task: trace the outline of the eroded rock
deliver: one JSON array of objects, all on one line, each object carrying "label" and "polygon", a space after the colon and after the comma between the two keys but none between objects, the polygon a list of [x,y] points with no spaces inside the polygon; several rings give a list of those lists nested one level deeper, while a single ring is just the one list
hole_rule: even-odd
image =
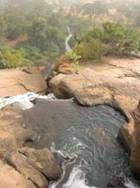
[{"label": "eroded rock", "polygon": [[33,166],[46,176],[49,180],[55,180],[61,177],[62,171],[55,158],[51,151],[46,148],[44,149],[37,149],[29,148],[25,147],[27,148],[23,148],[19,151],[21,152],[26,156],[32,165]]},{"label": "eroded rock", "polygon": [[[0,131],[6,132],[5,133],[6,138],[7,142],[6,140],[7,143],[9,138],[11,141],[11,147],[14,147],[16,143],[17,147],[21,147],[26,141],[27,140],[35,136],[35,133],[29,126],[27,127],[23,117],[22,115],[22,111],[18,108],[13,107],[15,106],[10,105],[4,108],[0,111]],[[3,134],[2,137],[0,139],[5,136]],[[13,140],[15,139],[16,141]],[[6,133],[7,131],[8,133]],[[6,135],[7,134],[7,137]]]},{"label": "eroded rock", "polygon": [[16,137],[15,139],[14,135],[10,134],[8,131],[4,131],[0,130],[0,156],[1,158],[5,158],[6,155],[12,152],[16,152],[17,150],[17,146]]},{"label": "eroded rock", "polygon": [[49,180],[54,180],[58,179],[61,175],[62,171],[51,151],[50,152],[47,148],[38,150],[36,149],[24,147],[26,144],[26,142],[36,136],[35,132],[31,128],[30,124],[26,125],[26,118],[23,114],[23,111],[18,108],[14,105],[10,105],[0,110],[0,157],[4,162],[0,161],[0,187],[5,188],[10,188],[8,187],[15,188],[47,188],[48,186]]},{"label": "eroded rock", "polygon": [[62,98],[69,98],[69,95],[71,95],[67,92],[66,94],[65,88],[66,87],[61,84],[62,79],[66,76],[64,74],[61,74],[57,75],[57,76],[50,80],[49,85],[52,92],[53,90],[53,92],[57,97]]},{"label": "eroded rock", "polygon": [[108,103],[113,100],[113,94],[109,89],[101,87],[102,88],[98,87],[97,88],[95,87],[90,86],[88,87],[80,88],[75,91],[75,97],[78,102],[82,105],[87,106],[92,106],[100,104]]},{"label": "eroded rock", "polygon": [[57,74],[61,73],[64,74],[70,74],[74,73],[74,69],[73,64],[67,57],[63,56],[58,60],[58,61],[55,67],[54,66],[54,70],[58,73]]},{"label": "eroded rock", "polygon": [[5,163],[1,161],[0,162],[0,187],[3,188],[36,188],[36,187],[30,180],[23,178],[25,177],[13,168]]},{"label": "eroded rock", "polygon": [[131,167],[134,173],[139,177],[140,177],[140,102],[137,108],[131,115],[132,115],[128,124],[124,125],[120,130],[119,136],[123,142],[125,146],[129,149],[130,155],[130,161]]},{"label": "eroded rock", "polygon": [[136,110],[134,111],[133,116],[135,122],[133,135],[132,139],[131,152],[131,156],[130,160],[131,166],[136,175],[138,175],[140,178],[140,101],[139,104]]},{"label": "eroded rock", "polygon": [[10,154],[10,155],[7,159],[9,163],[27,179],[33,182],[37,187],[42,188],[46,187],[46,188],[48,187],[48,183],[47,179],[42,175],[44,174],[42,174],[31,165],[27,157],[17,152],[17,153]]},{"label": "eroded rock", "polygon": [[32,69],[26,69],[22,70],[18,69],[12,69],[4,70],[0,71],[0,97],[11,96],[22,94],[23,94],[27,92],[34,92],[42,94],[45,94],[47,89],[47,85],[44,78],[43,77],[40,72],[39,69],[35,68],[30,68]]},{"label": "eroded rock", "polygon": [[[68,74],[59,74],[53,77],[49,82],[50,89],[57,97],[64,98],[77,97],[79,98],[79,95],[83,104],[85,100],[85,98],[90,98],[90,102],[88,99],[89,106],[93,103],[93,98],[97,98],[97,94],[96,91],[94,96],[93,92],[91,95],[91,89],[88,88],[99,88],[98,91],[101,87],[109,91],[106,93],[111,93],[117,102],[121,103],[121,106],[123,106],[129,110],[127,111],[132,111],[136,108],[137,104],[140,99],[139,92],[140,94],[140,75],[138,71],[137,72],[133,70],[129,67],[131,63],[127,64],[129,66],[124,68],[123,67],[114,65],[110,62],[102,66],[99,66],[93,65],[92,68],[81,68],[78,73],[79,74],[74,73]],[[84,90],[88,92],[86,97],[82,94]],[[80,93],[78,91],[82,92],[80,95],[76,93]],[[137,66],[139,67],[138,63],[137,61]],[[102,91],[101,91],[99,95],[100,96]],[[90,96],[87,95],[90,93]],[[87,101],[84,103],[87,104]]]}]

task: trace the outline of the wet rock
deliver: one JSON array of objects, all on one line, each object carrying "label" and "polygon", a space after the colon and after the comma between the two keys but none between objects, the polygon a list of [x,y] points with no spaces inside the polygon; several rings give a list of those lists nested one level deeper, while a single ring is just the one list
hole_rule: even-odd
[{"label": "wet rock", "polygon": [[118,137],[129,153],[131,153],[131,150],[134,137],[134,129],[135,131],[134,121],[132,117],[130,115],[129,122],[125,124],[121,127],[121,128],[119,132]]},{"label": "wet rock", "polygon": [[129,123],[123,126],[120,131],[119,136],[123,142],[126,148],[129,149],[130,155],[130,161],[131,167],[134,173],[139,177],[140,177],[140,102],[136,110],[132,113],[130,117],[131,117]]},{"label": "wet rock", "polygon": [[108,183],[107,188],[128,188],[123,184],[125,183],[123,179],[124,178],[116,177],[118,178],[114,178]]},{"label": "wet rock", "polygon": [[140,101],[139,104],[137,108],[133,113],[132,115],[134,119],[135,124],[134,125],[134,130],[132,139],[131,150],[131,154],[130,163],[133,170],[136,175],[140,178]]},{"label": "wet rock", "polygon": [[29,160],[32,165],[33,166],[46,176],[49,180],[54,180],[58,179],[62,175],[62,171],[55,158],[54,157],[54,156],[51,151],[46,148],[47,149],[40,149],[36,150],[38,149],[28,148],[27,147],[20,150],[20,152],[22,152]]},{"label": "wet rock", "polygon": [[42,94],[45,94],[47,89],[47,85],[44,78],[43,77],[40,72],[39,69],[35,68],[30,68],[32,69],[22,69],[24,70],[18,69],[8,69],[0,71],[0,92],[0,97],[11,96],[17,95],[19,94],[23,94],[27,92],[34,92]]},{"label": "wet rock", "polygon": [[22,174],[21,174],[13,168],[5,163],[1,161],[0,162],[0,187],[3,188],[36,188],[36,187],[31,181],[24,178]]},{"label": "wet rock", "polygon": [[34,184],[39,188],[45,188],[43,187],[47,188],[48,187],[48,183],[47,179],[42,175],[44,174],[42,174],[31,165],[27,157],[19,153],[15,153],[11,154],[8,158],[7,156],[7,159],[10,165],[12,166],[26,178],[24,179],[27,179],[33,182],[33,184]]}]

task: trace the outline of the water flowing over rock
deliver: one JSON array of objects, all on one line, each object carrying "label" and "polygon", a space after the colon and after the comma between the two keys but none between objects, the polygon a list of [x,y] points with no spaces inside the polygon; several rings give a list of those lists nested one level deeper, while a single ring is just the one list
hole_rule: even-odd
[{"label": "water flowing over rock", "polygon": [[127,186],[125,186],[125,180],[124,182],[123,178],[114,178],[108,183],[107,188],[127,188]]},{"label": "water flowing over rock", "polygon": [[[74,73],[67,75],[63,73],[58,74],[51,79],[49,83],[50,88],[53,93],[58,97],[63,98],[67,98],[74,97],[78,103],[84,106],[92,106],[100,104],[107,103],[112,105],[113,104],[126,115],[127,122],[125,124],[120,130],[119,137],[125,145],[129,151],[131,156],[130,161],[131,166],[134,172],[140,177],[140,140],[139,142],[140,132],[139,128],[140,122],[140,103],[136,111],[137,106],[140,99],[140,59],[106,59],[107,63],[103,65],[90,65],[89,68],[81,68],[78,74]],[[127,186],[122,185],[123,188]]]},{"label": "water flowing over rock", "polygon": [[[57,72],[55,76],[48,81],[51,90],[60,98],[69,98],[74,97],[80,105],[75,104],[73,100],[48,100],[50,97],[44,97],[31,93],[3,99],[0,100],[1,107],[0,116],[0,166],[3,166],[0,170],[0,183],[0,187],[8,187],[11,183],[11,188],[19,187],[24,188],[48,188],[50,180],[56,180],[60,178],[57,182],[51,184],[50,188],[74,188],[79,186],[83,188],[95,188],[92,186],[114,188],[129,188],[134,186],[130,183],[126,184],[124,181],[118,178],[120,175],[132,177],[128,162],[128,156],[116,139],[119,128],[125,123],[120,132],[120,136],[128,147],[131,153],[131,165],[136,174],[139,175],[140,168],[139,161],[140,156],[139,153],[140,149],[139,140],[139,120],[140,106],[134,111],[139,100],[140,85],[139,80],[139,73],[131,67],[124,68],[116,66],[112,61],[111,65],[107,64],[105,68],[99,70],[95,65],[95,69],[87,68],[83,68],[77,73],[72,73]],[[62,170],[60,166],[62,162],[60,158],[58,161],[57,150],[55,155],[45,147],[51,148],[53,143],[59,149],[67,153],[64,158],[71,162],[63,166],[64,170],[62,177]],[[108,181],[112,176],[117,178],[112,180],[107,186]],[[3,175],[3,171],[7,177],[7,182]],[[89,106],[92,108],[86,108],[82,106]]]},{"label": "water flowing over rock", "polygon": [[[25,188],[35,187],[40,188],[44,187],[47,188],[50,180],[56,180],[61,177],[62,171],[59,165],[59,160],[57,161],[54,155],[46,148],[44,146],[50,147],[53,142],[55,141],[63,145],[69,150],[71,150],[70,154],[76,151],[75,155],[79,156],[79,161],[81,156],[85,157],[95,152],[97,159],[101,157],[99,150],[103,147],[104,154],[107,153],[109,148],[114,151],[113,148],[118,148],[113,155],[115,154],[118,160],[121,160],[124,170],[127,171],[127,162],[123,161],[121,157],[117,157],[119,155],[123,156],[124,152],[117,143],[116,139],[112,142],[110,137],[106,131],[105,124],[108,126],[114,126],[111,128],[118,130],[118,124],[125,122],[125,118],[111,107],[104,106],[92,108],[85,108],[74,104],[72,100],[46,100],[50,97],[42,97],[35,94],[29,94],[18,97],[17,95],[12,101],[9,97],[10,102],[13,101],[13,104],[2,109],[0,114],[1,118],[0,134],[1,146],[0,154],[3,162],[13,171],[11,175],[6,174],[12,178],[16,172],[18,179],[14,181],[19,181],[19,184],[25,184]],[[63,187],[74,188],[80,186],[84,188],[95,188],[92,186],[88,186],[86,182],[86,171],[83,170],[85,166],[76,168],[76,172],[72,166],[66,170],[65,178],[59,179],[60,183],[56,187],[54,183],[50,188]],[[33,107],[22,110],[16,102],[16,97],[19,101],[26,98],[34,102],[33,103]],[[94,156],[96,163],[90,162],[90,158],[85,159],[92,167],[93,169],[96,168],[98,174],[98,165],[103,165],[103,169],[110,168],[105,162],[101,163],[102,160],[96,161],[96,157]],[[111,124],[104,119],[102,124],[102,118],[97,118],[103,115],[111,117],[118,117],[119,122],[117,121],[111,120]],[[107,90],[102,87],[102,95],[100,97],[106,100],[110,100],[111,95],[106,95]],[[94,151],[87,145],[91,138],[93,143],[96,142],[99,146],[96,152],[96,144]],[[94,179],[92,185],[96,182],[98,187],[98,176],[96,178],[96,172],[95,170]],[[117,168],[116,160],[111,163],[117,171],[118,167]],[[102,185],[108,182],[106,178],[102,178]],[[92,97],[93,88],[90,88],[86,91],[90,94],[90,89]],[[94,92],[98,94],[98,89],[94,88]],[[110,160],[113,160],[112,156],[110,152]],[[113,168],[108,171],[108,173],[112,171],[113,174]],[[69,144],[72,140],[75,144]],[[9,178],[8,181],[6,185],[10,184]],[[34,96],[39,99],[34,100]],[[112,134],[116,135],[115,130]],[[92,168],[88,165],[87,169]],[[99,123],[100,127],[95,125]],[[84,137],[85,141],[80,138]],[[76,136],[80,133],[80,137]],[[107,174],[107,178],[111,175]],[[86,101],[86,98],[82,98]],[[96,105],[99,102],[98,99]],[[9,143],[11,147],[8,147]],[[117,174],[120,174],[118,170]],[[7,127],[9,131],[7,132]]]},{"label": "water flowing over rock", "polygon": [[[32,124],[35,131],[40,135],[40,139],[32,144],[38,148],[42,148],[44,144],[50,147],[53,142],[56,147],[56,151],[60,150],[65,153],[66,153],[65,157],[72,159],[76,159],[69,164],[64,166],[64,174],[60,180],[52,185],[51,188],[71,188],[80,186],[84,188],[101,187],[105,186],[109,179],[112,174],[119,175],[121,171],[130,172],[127,165],[127,155],[122,148],[118,143],[116,138],[119,126],[125,122],[125,118],[119,113],[112,108],[108,106],[101,105],[91,108],[86,108],[82,106],[76,104],[72,101],[68,100],[63,100],[49,101],[37,100],[36,105],[32,108],[23,112],[25,116],[27,125]],[[86,182],[87,179],[89,183],[89,186]],[[81,162],[81,165],[78,164]]]}]

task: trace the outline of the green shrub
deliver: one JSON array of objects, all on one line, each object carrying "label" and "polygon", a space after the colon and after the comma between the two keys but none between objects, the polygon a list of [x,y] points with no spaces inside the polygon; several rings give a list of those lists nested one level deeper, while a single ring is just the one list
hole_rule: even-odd
[{"label": "green shrub", "polygon": [[77,53],[73,50],[70,51],[66,53],[66,57],[71,61],[75,63],[80,61],[79,60],[81,59],[81,56],[76,54]]},{"label": "green shrub", "polygon": [[104,34],[102,42],[109,45],[110,46],[109,49],[108,53],[112,55],[131,55],[131,52],[139,50],[138,49],[139,43],[139,39],[140,35],[137,31],[133,30],[119,24],[108,23],[104,23],[103,26]]},{"label": "green shrub", "polygon": [[40,50],[40,49],[37,48],[29,45],[27,44],[25,45],[21,44],[17,49],[21,51],[24,55],[25,58],[30,60],[35,63],[36,63],[40,60],[44,58],[43,54]]},{"label": "green shrub", "polygon": [[80,43],[77,44],[74,49],[75,52],[82,57],[83,60],[90,60],[99,59],[104,55],[113,55],[122,56],[127,55],[127,56],[132,54],[132,52],[137,52],[140,48],[140,33],[135,30],[133,30],[119,24],[111,23],[106,23],[101,27],[95,27],[89,31],[81,38]]},{"label": "green shrub", "polygon": [[93,39],[96,39],[97,41],[97,39],[101,41],[103,40],[104,34],[104,33],[101,27],[97,28],[99,27],[94,27],[94,28],[86,32],[86,33],[82,39],[82,41],[86,41],[89,42]]},{"label": "green shrub", "polygon": [[13,49],[9,47],[4,47],[0,48],[0,68],[14,68],[24,66],[28,66],[32,64],[32,62],[26,59],[24,56],[23,52],[20,50]]},{"label": "green shrub", "polygon": [[79,68],[80,60],[81,60],[81,56],[77,54],[74,50],[71,50],[65,54],[66,58],[68,58],[69,61],[73,63],[73,68],[75,72],[78,72]]},{"label": "green shrub", "polygon": [[75,49],[74,49],[76,53],[77,54],[81,56],[82,60],[86,60],[99,59],[102,57],[105,52],[104,47],[100,40],[96,39],[93,39],[89,41],[83,41],[76,45]]}]

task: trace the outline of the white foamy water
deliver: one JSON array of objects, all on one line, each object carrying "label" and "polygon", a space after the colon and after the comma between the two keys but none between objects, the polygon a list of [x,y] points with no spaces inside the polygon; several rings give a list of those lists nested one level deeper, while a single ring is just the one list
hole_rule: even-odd
[{"label": "white foamy water", "polygon": [[69,42],[73,35],[71,32],[69,27],[67,27],[68,33],[69,34],[66,38],[65,43],[65,48],[66,52],[72,51],[71,50],[71,46],[70,48]]},{"label": "white foamy water", "polygon": [[139,186],[134,185],[133,182],[132,182],[129,180],[127,180],[125,184],[126,187],[129,188],[139,188]]},{"label": "white foamy water", "polygon": [[[85,176],[85,173],[78,167],[74,167],[73,170],[72,170],[68,180],[61,188],[98,188],[93,186],[92,187],[88,186],[87,183]],[[126,187],[129,188],[139,188],[139,186],[134,185],[133,182],[132,182],[129,180],[127,180],[125,184]],[[60,181],[56,182],[58,183],[54,183],[48,188],[57,188],[57,185],[58,187]]]},{"label": "white foamy water", "polygon": [[[93,186],[92,187],[88,186],[87,183],[85,176],[86,176],[85,172],[84,172],[81,170],[82,164],[79,165],[74,167],[70,173],[69,177],[66,183],[64,183],[61,187],[62,188],[97,188]],[[53,142],[51,148],[52,152],[57,153],[64,158],[68,158],[67,157],[70,159],[76,158],[77,157],[76,153],[74,156],[73,153],[70,157],[68,153],[60,150],[56,150],[55,146],[55,142],[54,144]],[[60,179],[56,182],[55,182],[48,187],[51,188],[55,188],[60,187],[61,184],[61,183],[65,177],[66,171],[66,167],[64,163],[63,166],[63,174]],[[79,146],[84,145],[78,142],[76,146],[81,145]]]},{"label": "white foamy water", "polygon": [[29,93],[26,93],[22,95],[13,96],[5,98],[0,98],[0,109],[1,109],[8,105],[12,104],[17,103],[17,104],[20,108],[24,110],[32,108],[35,105],[32,102],[33,100],[38,99],[50,100],[54,100],[56,99],[54,95],[52,94],[50,94],[46,96],[39,95],[35,93],[31,92],[27,92]]},{"label": "white foamy water", "polygon": [[[67,184],[66,182],[63,186],[63,188],[89,188],[89,187],[86,183],[85,174],[80,168],[76,167],[74,167],[67,182]],[[94,187],[90,187],[91,188],[96,188]]]},{"label": "white foamy water", "polygon": [[[90,169],[90,167],[86,161],[81,162],[79,165],[72,165],[74,166],[69,173],[68,178],[67,180],[66,176],[67,178],[67,165],[65,164],[63,164],[63,174],[61,178],[56,182],[52,183],[49,187],[50,188],[98,188],[93,185],[94,186],[89,186],[87,181],[86,178],[86,172],[82,170],[83,165],[87,168],[85,169]],[[80,149],[84,150],[86,149],[86,145],[85,145],[75,137],[73,137],[73,147],[75,151],[74,153],[66,147],[67,145],[67,144],[63,146],[63,148],[65,151],[60,150],[56,150],[55,143],[52,143],[52,144],[51,148],[52,152],[57,153],[64,158],[75,159],[76,161],[77,155],[81,153]],[[124,185],[127,188],[139,188],[139,186],[136,186],[133,182],[126,178]],[[66,152],[67,150],[68,152],[68,153]],[[73,161],[72,163],[74,164]],[[92,158],[92,155],[91,156]]]},{"label": "white foamy water", "polygon": [[[79,168],[81,167],[74,167],[71,172],[69,178],[67,182],[63,185],[62,186],[61,188],[97,188],[95,187],[89,187],[86,182],[85,175],[85,173]],[[58,182],[54,183],[51,185],[50,184],[50,188],[56,188],[59,184],[61,181],[60,179]],[[63,179],[64,174],[62,177]]]}]

